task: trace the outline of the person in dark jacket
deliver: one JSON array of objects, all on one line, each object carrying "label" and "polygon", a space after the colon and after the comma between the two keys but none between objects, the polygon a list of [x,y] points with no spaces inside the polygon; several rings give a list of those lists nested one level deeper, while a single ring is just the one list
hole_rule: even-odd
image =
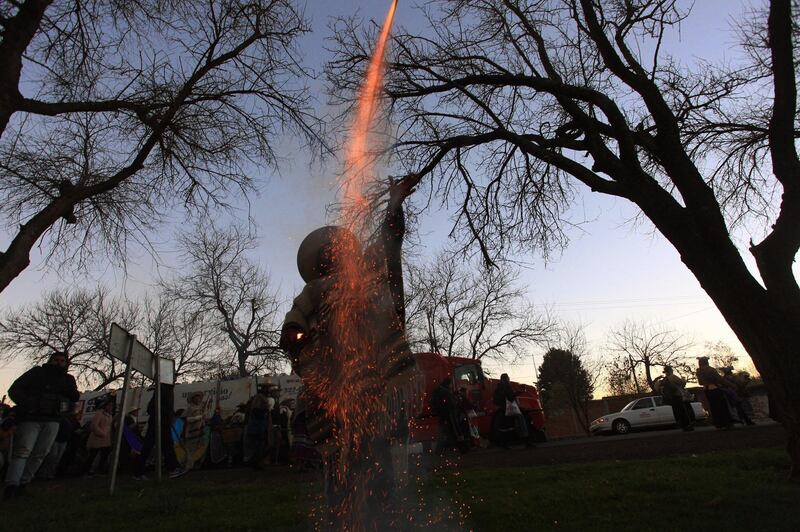
[{"label": "person in dark jacket", "polygon": [[683,431],[691,431],[694,429],[683,398],[686,381],[675,374],[673,368],[668,365],[663,370],[664,376],[661,380],[661,391],[663,402],[671,407],[676,423],[681,427]]},{"label": "person in dark jacket", "polygon": [[[493,396],[493,403],[498,407],[495,416],[495,427],[498,432],[503,431],[507,425],[513,426],[516,430],[518,436],[526,441],[526,445],[529,445],[528,438],[529,434],[527,421],[523,414],[519,411],[517,400],[517,394],[513,389],[508,374],[501,374],[500,381],[495,389]],[[516,405],[516,409],[517,413],[508,413],[508,404]],[[507,448],[507,440],[496,435],[496,439],[500,440],[502,446]]]},{"label": "person in dark jacket", "polygon": [[29,482],[33,479],[52,446],[58,433],[60,418],[70,411],[72,404],[80,398],[75,379],[67,373],[68,358],[64,352],[52,352],[46,364],[31,369],[18,378],[9,389],[9,396],[18,406],[18,424],[14,438],[13,447],[5,480],[6,486],[4,494],[5,498],[21,494]]},{"label": "person in dark jacket", "polygon": [[451,389],[452,379],[448,377],[441,381],[439,385],[432,392],[430,401],[432,413],[439,418],[439,438],[436,444],[435,449],[436,454],[441,454],[449,447],[456,446],[463,450],[466,438],[462,433],[458,421],[458,403]]},{"label": "person in dark jacket", "polygon": [[[179,465],[174,449],[171,432],[173,422],[174,390],[172,385],[161,383],[161,446],[166,468],[171,479],[185,474],[186,470]],[[144,480],[147,460],[156,443],[156,431],[160,429],[156,427],[156,407],[154,394],[147,406],[148,421],[146,433],[142,445],[142,450],[135,464],[134,480]]]},{"label": "person in dark jacket", "polygon": [[728,401],[723,391],[726,384],[722,377],[716,369],[710,366],[708,356],[698,357],[698,366],[696,373],[698,383],[705,388],[706,397],[710,406],[713,425],[719,429],[731,429],[733,421]]},{"label": "person in dark jacket", "polygon": [[246,458],[254,469],[258,470],[262,469],[267,445],[268,431],[271,427],[271,412],[269,400],[267,393],[266,387],[259,387],[256,395],[251,399],[248,411],[245,429],[245,438],[244,442]]}]

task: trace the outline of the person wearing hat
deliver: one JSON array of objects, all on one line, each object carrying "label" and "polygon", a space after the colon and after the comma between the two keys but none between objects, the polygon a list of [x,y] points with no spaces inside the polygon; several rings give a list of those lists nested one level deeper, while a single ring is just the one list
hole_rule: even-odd
[{"label": "person wearing hat", "polygon": [[662,383],[662,396],[665,403],[669,405],[672,409],[674,417],[679,426],[685,431],[692,431],[693,427],[683,399],[683,392],[685,387],[686,381],[674,374],[672,366],[666,365],[663,371],[664,377]]},{"label": "person wearing hat", "polygon": [[8,467],[6,472],[4,498],[22,494],[26,486],[35,476],[42,462],[49,452],[58,433],[60,417],[71,410],[71,404],[79,400],[79,394],[75,380],[67,371],[68,361],[67,353],[62,352],[52,352],[46,364],[32,368],[13,382],[8,392],[9,396],[17,405],[16,416],[18,420]]},{"label": "person wearing hat", "polygon": [[732,418],[728,401],[723,390],[726,384],[722,377],[716,369],[710,366],[708,356],[698,357],[698,367],[696,371],[698,383],[704,387],[708,401],[714,426],[720,429],[730,429],[732,426]]},{"label": "person wearing hat", "polygon": [[205,394],[201,391],[197,391],[188,396],[188,405],[184,415],[186,422],[184,430],[184,444],[186,456],[186,469],[192,469],[197,466],[201,465],[205,457],[205,449],[207,445],[207,438],[205,433],[207,404],[203,400]]},{"label": "person wearing hat", "polygon": [[[281,331],[280,347],[290,356],[293,372],[300,376],[310,390],[308,402],[319,407],[306,410],[305,419],[310,438],[323,449],[327,481],[325,493],[329,512],[334,516],[345,507],[358,514],[368,499],[376,507],[382,504],[375,499],[393,482],[391,468],[374,477],[368,463],[391,463],[390,439],[394,421],[402,418],[401,402],[391,400],[387,382],[410,379],[415,362],[405,334],[402,268],[402,248],[405,226],[402,204],[415,185],[410,179],[390,183],[385,212],[375,216],[383,218],[373,238],[351,231],[348,225],[323,227],[311,232],[300,244],[297,256],[298,270],[305,284],[286,316]],[[342,393],[341,383],[354,378],[347,366],[353,361],[351,353],[360,358],[358,384],[348,388],[348,399],[340,409],[331,401]],[[335,438],[337,426],[372,426],[363,439]],[[359,441],[357,452],[348,452],[354,441]]]},{"label": "person wearing hat", "polygon": [[84,466],[84,472],[87,477],[93,476],[99,466],[102,466],[106,461],[111,451],[113,419],[112,414],[114,407],[114,403],[112,399],[106,397],[101,404],[98,410],[92,418],[89,424],[89,434],[86,445],[88,453],[86,462]]}]

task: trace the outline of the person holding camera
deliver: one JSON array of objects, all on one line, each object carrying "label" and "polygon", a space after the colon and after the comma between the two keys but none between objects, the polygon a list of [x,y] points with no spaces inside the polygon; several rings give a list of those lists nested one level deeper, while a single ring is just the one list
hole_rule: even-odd
[{"label": "person holding camera", "polygon": [[60,418],[71,410],[71,405],[79,399],[79,394],[75,380],[67,371],[68,359],[66,353],[53,351],[46,364],[32,368],[17,379],[9,389],[9,397],[16,403],[18,424],[14,436],[13,445],[5,480],[6,484],[4,498],[22,494],[26,486],[34,477],[42,462],[49,452],[58,432]]}]

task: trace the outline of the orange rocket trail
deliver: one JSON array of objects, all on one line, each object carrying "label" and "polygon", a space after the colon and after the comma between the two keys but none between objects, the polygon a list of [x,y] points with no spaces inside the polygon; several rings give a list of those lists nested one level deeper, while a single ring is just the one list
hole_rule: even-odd
[{"label": "orange rocket trail", "polygon": [[359,220],[368,207],[367,200],[364,194],[365,186],[375,178],[375,157],[372,152],[373,144],[370,134],[373,128],[383,89],[386,50],[397,5],[397,0],[395,0],[389,9],[377,42],[360,91],[345,160],[344,184],[344,201],[347,206],[342,216],[343,225],[355,229],[357,234],[360,227]]},{"label": "orange rocket trail", "polygon": [[342,177],[343,205],[338,225],[348,229],[351,237],[338,239],[333,246],[334,261],[337,265],[337,279],[328,297],[331,302],[328,331],[330,346],[327,371],[303,380],[316,396],[326,398],[325,410],[334,426],[335,459],[331,462],[328,474],[337,491],[328,509],[335,514],[326,528],[353,531],[373,529],[375,523],[367,515],[377,495],[378,481],[386,475],[377,446],[386,433],[386,405],[382,399],[384,386],[376,356],[380,349],[374,332],[364,325],[375,319],[371,314],[380,285],[377,265],[366,258],[365,251],[370,205],[366,192],[377,179],[375,154],[379,145],[374,134],[382,100],[386,52],[397,4],[395,0],[389,9],[358,95],[345,154]]}]

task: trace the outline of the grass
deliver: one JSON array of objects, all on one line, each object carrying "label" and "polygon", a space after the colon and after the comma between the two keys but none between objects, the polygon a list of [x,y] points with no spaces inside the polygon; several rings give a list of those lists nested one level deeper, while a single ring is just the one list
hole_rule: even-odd
[{"label": "grass", "polygon": [[161,486],[152,481],[138,483],[129,478],[121,478],[113,498],[108,495],[108,480],[105,476],[89,480],[77,479],[61,482],[34,484],[28,495],[0,503],[0,530],[117,531],[170,530],[190,531],[259,530],[293,531],[306,529],[310,506],[316,496],[313,483],[282,472],[279,478],[272,478],[268,472],[258,476],[247,470],[191,473],[182,479],[166,480]]},{"label": "grass", "polygon": [[460,477],[456,494],[457,502],[468,504],[473,510],[467,524],[476,531],[588,530],[640,531],[645,530],[800,530],[800,485],[787,481],[788,457],[782,449],[760,449],[635,461],[612,461],[531,468],[466,470]]},{"label": "grass", "polygon": [[[473,469],[433,477],[424,488],[426,508],[459,514],[466,527],[477,531],[586,530],[800,530],[800,485],[786,481],[788,458],[781,449],[760,449],[648,460],[600,462],[512,469]],[[116,495],[107,496],[107,479],[81,480],[34,484],[30,495],[0,504],[0,528],[4,530],[109,530],[130,531],[153,530],[309,530],[319,485],[312,479],[279,469],[258,474],[243,470],[195,473],[159,486],[151,482],[140,484],[123,477]]]}]

